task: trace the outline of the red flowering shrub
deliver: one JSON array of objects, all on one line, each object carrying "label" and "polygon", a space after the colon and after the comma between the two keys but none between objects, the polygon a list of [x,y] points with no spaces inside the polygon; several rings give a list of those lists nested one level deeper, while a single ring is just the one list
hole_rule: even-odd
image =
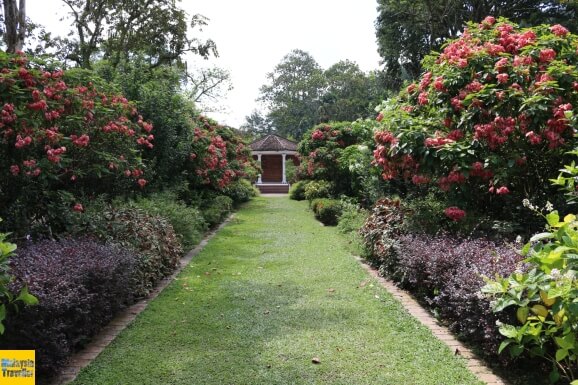
[{"label": "red flowering shrub", "polygon": [[450,194],[454,202],[496,214],[505,213],[504,206],[520,203],[523,198],[546,201],[547,182],[565,162],[565,153],[574,147],[574,131],[576,120],[573,110],[578,104],[578,52],[578,37],[571,34],[562,26],[521,28],[503,19],[488,18],[479,25],[471,24],[461,37],[447,44],[441,53],[430,56],[424,60],[425,75],[401,92],[398,98],[385,103],[381,112],[383,129],[375,134],[374,160],[385,180],[402,179],[414,185],[427,184]]},{"label": "red flowering shrub", "polygon": [[153,147],[152,126],[141,118],[133,105],[90,72],[81,70],[72,70],[65,72],[44,67],[33,62],[23,55],[11,56],[0,52],[0,214],[14,222],[8,224],[12,230],[25,231],[31,223],[47,222],[50,226],[58,222],[58,213],[51,212],[51,206],[59,205],[62,210],[82,212],[82,205],[76,200],[84,196],[105,193],[111,196],[125,194],[133,188],[147,184],[139,151]]},{"label": "red flowering shrub", "polygon": [[365,144],[371,141],[373,130],[377,123],[373,121],[358,121],[354,122],[334,122],[321,124],[314,127],[307,132],[298,147],[302,160],[299,173],[302,179],[321,180],[332,182],[335,186],[335,194],[357,195],[361,189],[355,167],[350,167],[362,152],[361,146],[369,153]]},{"label": "red flowering shrub", "polygon": [[232,183],[243,177],[254,178],[256,174],[255,164],[252,159],[250,149],[232,129],[217,124],[213,121],[201,116],[194,118],[194,136],[188,161],[185,166],[192,188],[207,188],[218,191],[223,191]]},{"label": "red flowering shrub", "polygon": [[449,207],[444,210],[444,214],[449,218],[454,221],[459,221],[465,217],[466,213],[465,211],[460,209],[457,207]]}]

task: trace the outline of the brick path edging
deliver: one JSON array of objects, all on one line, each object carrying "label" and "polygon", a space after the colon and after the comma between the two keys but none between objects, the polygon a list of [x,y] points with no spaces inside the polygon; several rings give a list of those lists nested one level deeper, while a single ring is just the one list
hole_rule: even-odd
[{"label": "brick path edging", "polygon": [[431,330],[432,334],[447,345],[453,351],[455,355],[459,355],[465,359],[467,368],[477,376],[482,381],[489,385],[507,385],[509,384],[493,373],[491,369],[482,361],[468,348],[456,339],[447,328],[439,324],[435,318],[426,310],[407,292],[396,286],[394,282],[387,279],[381,276],[378,271],[369,265],[361,257],[356,257],[361,266],[373,277],[396,299],[401,303],[408,313],[414,317],[420,322]]},{"label": "brick path edging", "polygon": [[235,214],[232,214],[215,229],[206,234],[202,241],[194,248],[181,258],[174,272],[160,281],[156,287],[152,290],[148,296],[123,310],[117,316],[94,337],[90,343],[78,352],[72,355],[57,377],[51,383],[51,385],[65,385],[74,380],[82,369],[98,356],[115,338],[123,330],[146,308],[149,302],[157,297],[191,261],[224,226],[229,223]]}]

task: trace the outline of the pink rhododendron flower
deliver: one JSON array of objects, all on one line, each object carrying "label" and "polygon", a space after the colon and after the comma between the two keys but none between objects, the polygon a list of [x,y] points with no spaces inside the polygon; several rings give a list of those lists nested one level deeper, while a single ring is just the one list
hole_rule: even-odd
[{"label": "pink rhododendron flower", "polygon": [[565,36],[570,32],[566,28],[559,24],[557,24],[550,27],[550,30],[554,35],[559,36]]},{"label": "pink rhododendron flower", "polygon": [[458,208],[459,207],[451,206],[453,207],[449,207],[444,210],[444,213],[447,217],[456,222],[461,220],[465,217],[466,213],[465,211]]},{"label": "pink rhododendron flower", "polygon": [[430,182],[430,178],[420,175],[414,175],[412,178],[412,183],[416,184],[414,185],[426,184]]},{"label": "pink rhododendron flower", "polygon": [[418,103],[421,105],[427,105],[428,103],[428,96],[427,92],[421,92],[418,97]]},{"label": "pink rhododendron flower", "polygon": [[312,134],[312,139],[315,140],[321,140],[325,137],[324,136],[323,132],[317,129]]},{"label": "pink rhododendron flower", "polygon": [[547,49],[542,49],[540,52],[540,62],[545,63],[546,63],[550,62],[555,59],[556,55],[556,53],[553,49],[549,48],[545,48]]},{"label": "pink rhododendron flower", "polygon": [[503,84],[503,83],[507,83],[509,79],[509,75],[506,73],[501,73],[496,76],[499,84],[500,83]]},{"label": "pink rhododendron flower", "polygon": [[84,210],[84,208],[82,204],[81,203],[77,203],[73,206],[73,210],[77,212],[83,212]]},{"label": "pink rhododendron flower", "polygon": [[502,186],[496,189],[496,194],[499,195],[505,195],[510,193],[510,191],[506,186]]}]

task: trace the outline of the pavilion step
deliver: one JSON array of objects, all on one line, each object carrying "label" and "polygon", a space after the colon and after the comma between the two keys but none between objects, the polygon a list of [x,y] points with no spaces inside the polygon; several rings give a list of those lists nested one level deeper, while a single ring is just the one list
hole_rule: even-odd
[{"label": "pavilion step", "polygon": [[287,184],[270,185],[264,184],[257,184],[256,186],[259,190],[261,193],[265,193],[265,194],[269,193],[280,194],[287,194],[289,190],[289,185]]}]

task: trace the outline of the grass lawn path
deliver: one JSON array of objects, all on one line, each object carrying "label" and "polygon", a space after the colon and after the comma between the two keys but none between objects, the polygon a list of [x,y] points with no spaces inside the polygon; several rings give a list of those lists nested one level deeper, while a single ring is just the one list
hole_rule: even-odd
[{"label": "grass lawn path", "polygon": [[[335,228],[321,226],[307,210],[307,204],[282,197],[262,197],[254,200],[241,209],[232,220],[181,273],[94,362],[84,369],[73,384],[197,385],[350,384],[440,385],[481,384],[465,367],[465,361],[457,357],[411,316],[382,288],[372,280],[347,250],[346,242]],[[320,364],[312,364],[313,357],[319,358]]]}]

